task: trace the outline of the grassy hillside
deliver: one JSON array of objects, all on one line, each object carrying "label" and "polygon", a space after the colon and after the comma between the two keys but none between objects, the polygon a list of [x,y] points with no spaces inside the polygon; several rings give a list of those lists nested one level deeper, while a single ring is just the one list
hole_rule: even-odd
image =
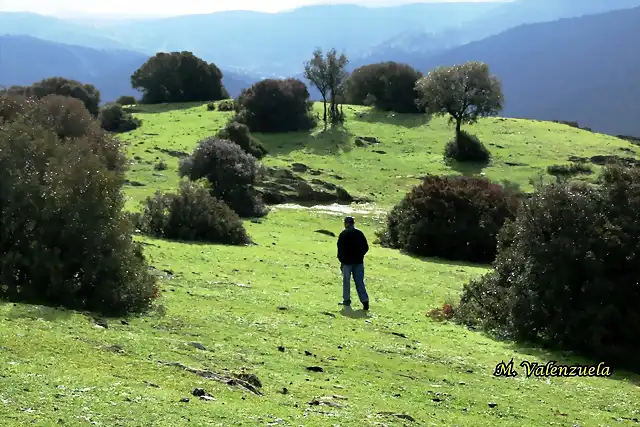
[{"label": "grassy hillside", "polygon": [[[456,325],[438,323],[425,316],[426,312],[456,299],[464,283],[486,271],[486,267],[417,259],[374,245],[367,259],[367,282],[372,301],[371,313],[339,311],[341,286],[335,254],[335,239],[314,231],[320,229],[340,232],[341,218],[322,211],[280,208],[261,221],[245,223],[257,246],[232,247],[182,243],[143,238],[147,255],[162,278],[162,297],[156,310],[142,318],[98,320],[82,314],[36,306],[0,304],[0,417],[6,425],[205,426],[388,426],[423,425],[450,426],[633,425],[639,417],[640,378],[615,371],[614,378],[556,378],[493,378],[494,366],[501,361],[586,362],[494,340]],[[416,180],[406,176],[435,172],[456,172],[443,165],[440,152],[452,132],[442,120],[423,126],[417,117],[389,118],[365,116],[357,120],[350,109],[348,134],[312,138],[299,134],[259,136],[273,153],[264,163],[285,164],[295,160],[345,178],[340,182],[351,192],[373,193],[378,207],[390,207]],[[486,169],[487,176],[526,183],[529,176],[572,155],[585,157],[636,148],[629,143],[555,124],[491,119],[473,128],[496,152],[495,164]],[[175,189],[177,160],[165,150],[191,151],[199,138],[212,134],[225,123],[226,113],[207,112],[205,106],[157,107],[164,112],[138,114],[145,120],[142,128],[126,136],[133,164],[128,178],[145,186],[127,187],[131,207],[156,189]],[[183,369],[187,367],[217,373],[220,380],[242,372],[256,374],[262,384],[262,396]],[[356,219],[371,241],[382,217],[358,213]],[[353,136],[376,136],[385,155],[352,145]],[[202,388],[217,400],[207,402],[191,395],[193,388]],[[163,158],[170,168],[158,173],[152,165]],[[510,166],[505,162],[522,162],[528,166]],[[323,372],[309,371],[314,365],[323,368]]]}]

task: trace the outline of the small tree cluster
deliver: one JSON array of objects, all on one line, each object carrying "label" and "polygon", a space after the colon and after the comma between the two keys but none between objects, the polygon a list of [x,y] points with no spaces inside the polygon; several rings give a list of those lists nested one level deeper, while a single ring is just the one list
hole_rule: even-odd
[{"label": "small tree cluster", "polygon": [[256,181],[258,170],[256,159],[242,150],[240,146],[230,141],[209,137],[199,142],[198,146],[190,157],[185,158],[180,165],[180,177],[187,177],[194,182],[204,178],[211,184],[212,194],[216,199],[224,201],[241,217],[260,217],[266,215],[267,211],[264,203],[255,191],[253,187]]},{"label": "small tree cluster", "polygon": [[581,184],[556,183],[542,187],[523,204],[515,220],[506,225],[500,236],[498,254],[493,271],[465,286],[458,311],[458,318],[467,324],[499,331],[515,339],[537,342],[577,352],[585,356],[636,370],[640,370],[640,357],[637,351],[637,332],[640,328],[640,297],[638,281],[640,274],[640,169],[628,169],[618,166],[606,166],[600,188]]},{"label": "small tree cluster", "polygon": [[223,73],[214,63],[208,63],[189,52],[158,53],[141,66],[131,77],[132,87],[143,92],[142,102],[149,104],[172,102],[214,101],[229,98],[229,95],[222,82]]},{"label": "small tree cluster", "polygon": [[263,144],[252,136],[247,125],[233,121],[231,121],[216,135],[220,139],[227,140],[236,144],[242,148],[242,150],[251,155],[257,159],[263,158],[267,153],[267,151]]},{"label": "small tree cluster", "polygon": [[153,197],[148,197],[143,204],[143,210],[137,225],[141,231],[156,237],[189,241],[201,241],[215,243],[237,245],[251,243],[249,238],[238,215],[225,203],[213,197],[208,188],[183,180],[177,193],[164,194],[157,191]]},{"label": "small tree cluster", "polygon": [[122,193],[125,160],[119,142],[103,132],[79,100],[56,96],[45,96],[40,100],[10,95],[0,95],[0,181],[2,188],[0,197],[0,297],[15,301],[59,305],[75,309],[86,309],[109,314],[120,314],[147,309],[157,293],[155,279],[150,274],[140,246],[133,242],[131,224],[124,212],[124,197]]},{"label": "small tree cluster", "polygon": [[122,95],[114,102],[123,106],[128,106],[137,104],[138,102],[134,96],[127,95]]},{"label": "small tree cluster", "polygon": [[[345,118],[342,108],[337,106],[344,102],[344,84],[348,76],[346,69],[348,64],[348,60],[344,54],[338,55],[335,49],[330,50],[325,56],[322,50],[318,48],[313,53],[313,58],[305,64],[304,71],[305,78],[318,89],[323,99],[323,121],[326,129],[328,121],[334,125],[344,123]],[[329,99],[329,108],[327,111],[327,102]]]},{"label": "small tree cluster", "polygon": [[399,113],[418,113],[422,111],[416,101],[420,96],[416,88],[417,82],[423,74],[408,65],[390,61],[358,67],[352,72],[346,83],[345,97],[348,104],[373,106],[381,111],[393,111]]},{"label": "small tree cluster", "polygon": [[45,79],[28,86],[13,86],[8,89],[9,94],[20,95],[27,97],[34,97],[40,99],[48,95],[57,95],[75,98],[81,100],[89,112],[93,117],[97,117],[99,113],[100,97],[100,93],[95,86],[88,84],[84,84],[77,81],[59,77],[54,77]]},{"label": "small tree cluster", "polygon": [[483,263],[489,263],[495,258],[497,235],[506,220],[514,217],[518,204],[518,198],[499,185],[480,178],[456,177],[442,177],[427,175],[421,184],[413,188],[398,205],[394,207],[388,215],[386,228],[380,235],[380,241],[383,246],[402,250],[415,255],[429,257],[440,257],[445,259]]},{"label": "small tree cluster", "polygon": [[242,91],[238,99],[238,106],[239,112],[234,121],[247,125],[251,132],[279,132],[300,131],[313,129],[316,124],[312,114],[313,104],[310,100],[310,95],[305,84],[299,80],[290,78],[291,79],[266,79],[256,83],[251,87]]},{"label": "small tree cluster", "polygon": [[117,103],[111,103],[113,104],[108,104],[101,108],[99,119],[102,127],[105,131],[120,133],[127,132],[138,128],[141,124],[140,120],[134,117],[119,104]]}]

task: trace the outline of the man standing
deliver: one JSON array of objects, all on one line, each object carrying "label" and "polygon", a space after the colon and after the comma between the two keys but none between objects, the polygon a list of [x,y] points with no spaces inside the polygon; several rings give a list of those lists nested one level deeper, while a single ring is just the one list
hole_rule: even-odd
[{"label": "man standing", "polygon": [[359,299],[363,305],[364,310],[369,310],[369,299],[366,290],[364,280],[364,257],[369,249],[368,242],[361,230],[355,228],[355,222],[353,217],[347,217],[343,220],[345,229],[340,233],[337,244],[338,251],[337,256],[341,263],[341,267],[343,278],[343,301],[340,305],[351,306],[350,292],[351,284],[351,276],[353,275]]}]

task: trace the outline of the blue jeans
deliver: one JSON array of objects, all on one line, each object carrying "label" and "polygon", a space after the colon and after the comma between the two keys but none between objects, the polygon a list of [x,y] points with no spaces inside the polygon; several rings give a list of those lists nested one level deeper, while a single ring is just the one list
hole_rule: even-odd
[{"label": "blue jeans", "polygon": [[351,300],[350,296],[351,282],[351,278],[352,274],[355,282],[357,292],[361,303],[368,302],[369,300],[364,281],[364,265],[360,264],[350,265],[346,264],[342,264],[343,284],[343,303],[350,306]]}]

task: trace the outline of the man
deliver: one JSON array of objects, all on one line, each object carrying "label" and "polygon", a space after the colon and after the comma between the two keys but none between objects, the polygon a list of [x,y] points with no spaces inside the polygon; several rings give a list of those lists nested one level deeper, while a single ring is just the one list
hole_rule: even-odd
[{"label": "man", "polygon": [[337,244],[338,251],[337,256],[341,264],[341,269],[343,277],[343,301],[340,305],[351,306],[350,292],[352,275],[355,282],[357,293],[365,311],[369,309],[369,299],[366,290],[364,280],[364,257],[369,249],[368,242],[361,230],[355,228],[355,222],[353,217],[347,217],[343,220],[345,229],[340,233]]}]

